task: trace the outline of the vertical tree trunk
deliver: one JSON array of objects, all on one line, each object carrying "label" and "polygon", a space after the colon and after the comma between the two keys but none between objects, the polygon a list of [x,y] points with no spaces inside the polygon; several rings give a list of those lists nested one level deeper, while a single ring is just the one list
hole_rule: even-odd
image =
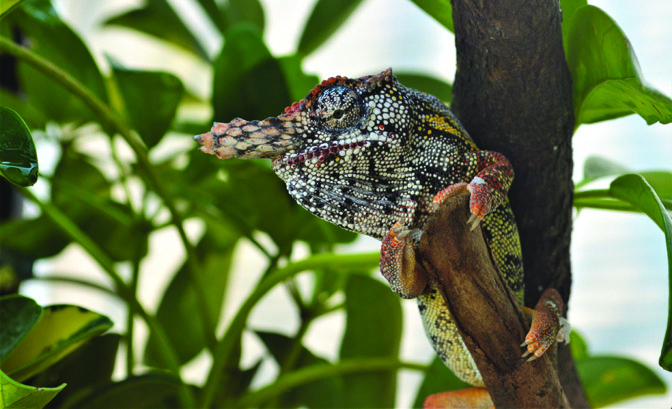
[{"label": "vertical tree trunk", "polygon": [[[562,42],[560,5],[558,0],[516,1],[452,0],[457,54],[457,71],[453,89],[452,109],[481,149],[502,152],[511,162],[516,173],[509,195],[520,233],[525,271],[526,305],[534,305],[544,289],[552,287],[560,291],[566,303],[570,295],[571,275],[569,252],[572,216],[572,152],[571,139],[574,128],[571,79],[566,63]],[[565,346],[559,349],[559,376],[572,407],[588,407],[571,356]]]}]

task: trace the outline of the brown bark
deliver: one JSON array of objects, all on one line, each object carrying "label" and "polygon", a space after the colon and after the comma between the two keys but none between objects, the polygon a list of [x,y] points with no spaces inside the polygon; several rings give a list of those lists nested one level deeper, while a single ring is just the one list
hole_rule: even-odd
[{"label": "brown bark", "polygon": [[[452,109],[480,148],[503,153],[511,162],[516,174],[509,196],[520,233],[525,271],[526,305],[533,306],[545,288],[556,288],[568,303],[571,284],[571,272],[569,254],[573,194],[571,137],[574,127],[571,81],[564,54],[561,31],[561,12],[558,0],[496,1],[468,0],[452,0],[457,54],[457,72],[453,88]],[[561,347],[559,366],[560,377],[572,407],[588,407],[573,361],[566,347]]]},{"label": "brown bark", "polygon": [[564,394],[549,354],[530,363],[520,356],[524,350],[519,345],[530,328],[505,281],[495,266],[492,256],[479,227],[471,232],[466,221],[469,217],[469,196],[465,194],[448,199],[446,204],[426,224],[419,250],[419,259],[422,267],[435,282],[447,303],[460,334],[475,360],[496,408],[568,408],[569,404]]}]

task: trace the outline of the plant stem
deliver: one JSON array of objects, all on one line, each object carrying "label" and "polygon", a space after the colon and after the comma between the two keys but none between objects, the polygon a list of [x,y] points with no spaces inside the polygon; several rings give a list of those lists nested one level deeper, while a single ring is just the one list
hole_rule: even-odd
[{"label": "plant stem", "polygon": [[257,407],[262,403],[291,389],[306,384],[338,375],[353,373],[371,372],[386,369],[408,369],[420,371],[425,371],[428,366],[421,364],[399,361],[388,358],[359,358],[344,360],[332,365],[326,364],[316,365],[300,369],[282,376],[275,380],[272,384],[260,389],[249,393],[240,398],[233,406],[236,407]]},{"label": "plant stem", "polygon": [[[133,370],[135,361],[134,348],[134,320],[136,313],[135,303],[127,303],[127,317],[126,324],[127,322],[126,341],[126,376],[129,377],[133,375]],[[132,276],[130,284],[130,292],[137,300],[137,293],[140,265],[140,260],[139,258],[133,261],[132,270]]]},{"label": "plant stem", "polygon": [[258,283],[257,287],[247,298],[237,312],[215,350],[213,356],[213,362],[209,375],[203,388],[203,394],[199,407],[206,408],[211,406],[218,388],[225,384],[222,380],[225,368],[241,339],[241,335],[245,327],[249,314],[258,301],[277,284],[302,271],[318,269],[329,267],[333,270],[366,269],[374,268],[378,265],[379,253],[370,253],[341,255],[333,254],[318,254],[297,262],[291,263],[269,275]]},{"label": "plant stem", "polygon": [[198,264],[195,249],[189,240],[184,229],[182,217],[177,210],[173,200],[158,178],[147,154],[146,148],[141,140],[134,136],[113,110],[106,105],[96,96],[78,81],[63,70],[44,58],[24,47],[19,46],[8,40],[0,37],[0,50],[6,52],[27,63],[49,77],[84,102],[99,118],[104,128],[110,128],[119,133],[134,152],[140,169],[147,183],[163,201],[169,212],[187,254],[187,262],[189,266],[189,275],[197,295],[199,311],[204,322],[203,328],[208,347],[213,347],[216,341],[215,336],[216,323],[207,305],[205,286],[199,272],[201,271]]}]

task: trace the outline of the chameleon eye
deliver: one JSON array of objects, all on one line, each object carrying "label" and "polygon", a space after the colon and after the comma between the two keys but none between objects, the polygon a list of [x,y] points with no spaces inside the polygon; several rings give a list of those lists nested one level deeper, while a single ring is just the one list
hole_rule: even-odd
[{"label": "chameleon eye", "polygon": [[318,97],[315,112],[316,116],[324,121],[328,127],[342,129],[350,127],[358,123],[361,111],[361,107],[357,93],[353,90],[344,86],[334,86],[323,91]]}]

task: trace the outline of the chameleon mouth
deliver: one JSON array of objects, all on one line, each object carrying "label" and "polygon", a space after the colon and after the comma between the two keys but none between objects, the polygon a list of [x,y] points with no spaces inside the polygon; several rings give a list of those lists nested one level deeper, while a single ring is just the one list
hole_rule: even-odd
[{"label": "chameleon mouth", "polygon": [[312,165],[318,166],[328,158],[341,158],[347,161],[354,154],[358,154],[364,148],[375,146],[382,146],[387,145],[394,141],[392,137],[371,133],[366,136],[362,136],[355,138],[350,138],[332,141],[328,143],[307,147],[297,152],[286,155],[273,161],[273,168],[289,167],[296,168],[299,164]]}]

